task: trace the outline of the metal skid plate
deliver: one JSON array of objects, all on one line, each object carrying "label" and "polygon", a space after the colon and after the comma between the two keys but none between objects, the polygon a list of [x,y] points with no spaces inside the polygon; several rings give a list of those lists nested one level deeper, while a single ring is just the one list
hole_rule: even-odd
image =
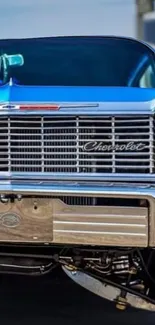
[{"label": "metal skid plate", "polygon": [[[82,272],[78,271],[72,271],[67,268],[68,267],[62,266],[63,271],[76,283],[93,293],[101,297],[110,301],[116,301],[118,297],[119,295],[120,297],[120,289],[114,287],[103,283],[96,279]],[[155,305],[150,303],[139,297],[133,295],[129,293],[127,293],[126,300],[127,300],[127,304],[135,308],[151,311],[155,311]]]}]

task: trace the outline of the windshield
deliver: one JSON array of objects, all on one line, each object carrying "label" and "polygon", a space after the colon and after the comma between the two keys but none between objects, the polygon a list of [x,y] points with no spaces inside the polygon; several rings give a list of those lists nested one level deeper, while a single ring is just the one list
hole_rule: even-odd
[{"label": "windshield", "polygon": [[[150,79],[150,83],[146,82],[146,87],[150,88],[155,87],[155,65],[153,52],[144,45],[136,41],[127,39],[112,37],[95,37],[58,37],[17,40],[0,40],[1,53],[13,54],[20,53],[24,59],[24,64],[20,67],[9,67],[8,79],[11,76],[17,84],[25,85],[82,86],[126,86],[145,87],[141,80],[147,71],[151,71]],[[3,84],[3,71],[1,71],[0,79]]]}]

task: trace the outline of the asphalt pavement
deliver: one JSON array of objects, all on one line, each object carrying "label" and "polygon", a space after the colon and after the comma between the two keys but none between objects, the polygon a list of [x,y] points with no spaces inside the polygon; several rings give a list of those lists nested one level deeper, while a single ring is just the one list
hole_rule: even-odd
[{"label": "asphalt pavement", "polygon": [[80,325],[86,324],[93,325],[101,324],[110,325],[118,324],[121,325],[155,325],[155,314],[148,312],[138,311],[133,309],[129,309],[124,312],[119,312],[112,303],[107,302],[101,298],[94,295],[72,282],[65,274],[54,272],[54,273],[45,277],[39,277],[35,278],[14,276],[1,276],[0,299],[0,325],[4,325],[8,324],[15,325],[49,325],[65,325]]}]

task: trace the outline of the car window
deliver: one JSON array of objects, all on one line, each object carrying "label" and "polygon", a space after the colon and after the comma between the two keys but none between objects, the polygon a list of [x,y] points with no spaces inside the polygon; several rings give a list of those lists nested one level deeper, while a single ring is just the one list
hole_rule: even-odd
[{"label": "car window", "polygon": [[152,65],[149,65],[145,70],[141,77],[139,81],[139,87],[144,88],[154,88],[155,86],[155,76],[154,72],[153,67]]},{"label": "car window", "polygon": [[[19,53],[23,55],[24,59],[24,66],[10,69],[9,74],[19,84],[23,85],[68,86],[114,86],[125,87],[129,86],[129,78],[134,75],[134,79],[137,75],[138,68],[140,62],[147,61],[147,64],[151,65],[154,63],[155,57],[152,51],[145,45],[137,41],[130,39],[115,37],[86,36],[76,37],[56,37],[29,39],[7,40],[0,40],[0,48],[2,53],[12,54]],[[139,88],[143,84],[143,80],[139,84]]]}]

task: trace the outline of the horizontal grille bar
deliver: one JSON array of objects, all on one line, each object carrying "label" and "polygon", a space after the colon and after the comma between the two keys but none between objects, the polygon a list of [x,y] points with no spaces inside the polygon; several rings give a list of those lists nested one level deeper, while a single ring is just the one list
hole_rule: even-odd
[{"label": "horizontal grille bar", "polygon": [[154,173],[154,162],[155,158],[154,151],[154,118],[151,116],[146,116],[132,117],[134,116],[120,117],[104,116],[98,117],[80,117],[46,116],[20,116],[0,116],[0,172],[41,172],[92,173]]},{"label": "horizontal grille bar", "polygon": [[[0,161],[5,161],[3,160],[12,161],[21,161],[21,158],[0,158]],[[134,163],[135,162],[147,161],[146,159],[134,159]],[[63,158],[63,161],[75,161],[75,159],[71,158],[73,159],[67,158]],[[44,161],[51,161],[51,159],[49,158],[44,158]],[[117,161],[124,162],[124,161],[123,157],[122,159],[117,159]],[[27,161],[32,161],[32,156],[31,158],[27,158]],[[38,158],[35,158],[35,161],[40,161],[40,158],[36,157]],[[94,161],[93,157],[92,159],[89,159],[90,162],[94,162]],[[83,161],[87,161],[88,162],[88,159],[84,158],[83,157]],[[57,158],[53,158],[52,161],[57,161]],[[105,163],[106,161],[109,162],[109,159],[104,159]],[[125,160],[130,162],[130,159],[127,159]],[[77,161],[80,161],[80,158],[78,158]],[[102,162],[101,158],[100,160],[97,161],[100,161],[101,160]],[[150,160],[148,159],[149,162]]]}]

